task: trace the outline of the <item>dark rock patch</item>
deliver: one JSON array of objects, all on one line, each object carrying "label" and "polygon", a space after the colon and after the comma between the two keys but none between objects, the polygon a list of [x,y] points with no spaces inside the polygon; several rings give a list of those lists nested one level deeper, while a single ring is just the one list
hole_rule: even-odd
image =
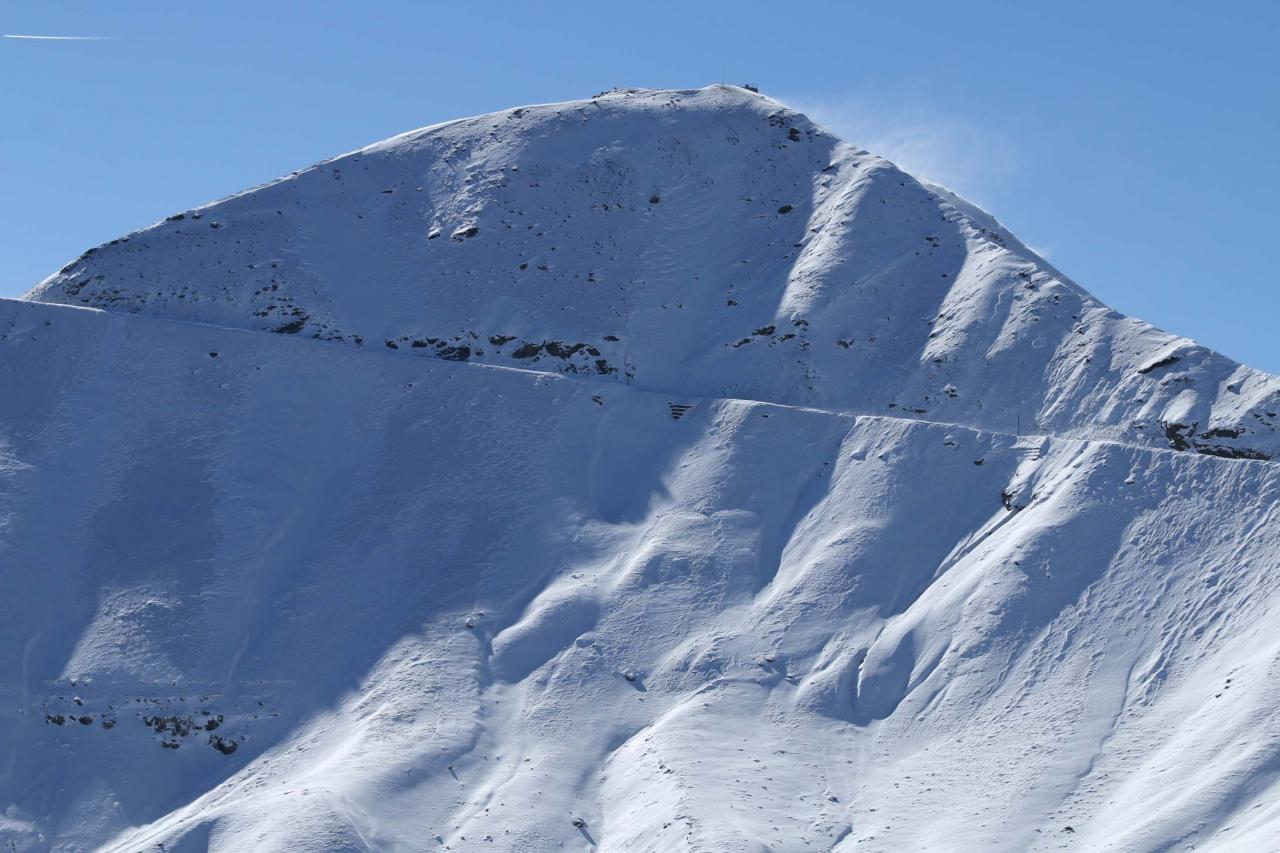
[{"label": "dark rock patch", "polygon": [[235,752],[239,746],[237,741],[214,734],[209,736],[208,743],[212,748],[225,755],[229,755]]},{"label": "dark rock patch", "polygon": [[1157,369],[1169,366],[1181,360],[1181,356],[1177,355],[1170,355],[1156,361],[1138,370],[1138,374],[1146,375]]},{"label": "dark rock patch", "polygon": [[1194,427],[1174,422],[1164,424],[1164,433],[1171,449],[1182,451],[1187,450],[1191,448],[1191,443],[1188,437]]},{"label": "dark rock patch", "polygon": [[469,360],[471,355],[471,348],[465,345],[455,346],[446,346],[439,349],[437,353],[438,357],[445,360],[465,362]]}]

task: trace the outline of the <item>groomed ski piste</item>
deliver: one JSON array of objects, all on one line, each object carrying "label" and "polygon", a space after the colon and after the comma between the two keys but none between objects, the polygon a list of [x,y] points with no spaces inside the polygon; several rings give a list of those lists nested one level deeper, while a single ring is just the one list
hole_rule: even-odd
[{"label": "groomed ski piste", "polygon": [[743,88],[718,86],[689,91],[615,90],[581,102],[527,107],[414,131],[164,221],[86,253],[20,299],[0,302],[0,843],[5,851],[830,850],[1280,850],[1280,615],[1280,380],[1106,308],[975,207],[828,133],[781,104]]}]

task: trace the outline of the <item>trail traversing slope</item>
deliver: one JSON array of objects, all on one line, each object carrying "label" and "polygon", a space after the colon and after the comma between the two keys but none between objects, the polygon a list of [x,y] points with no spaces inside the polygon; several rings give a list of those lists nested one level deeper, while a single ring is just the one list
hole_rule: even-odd
[{"label": "trail traversing slope", "polygon": [[[5,416],[6,565],[20,567],[23,592],[7,608],[5,648],[25,648],[23,667],[3,676],[27,694],[6,730],[14,811],[59,848],[90,847],[119,831],[118,850],[187,842],[236,849],[422,849],[436,833],[452,848],[588,843],[571,818],[607,849],[867,846],[889,850],[963,842],[1005,850],[1115,838],[1119,849],[1151,849],[1171,833],[1202,832],[1231,796],[1252,811],[1272,729],[1271,657],[1248,638],[1267,635],[1275,577],[1275,466],[1074,441],[1026,440],[935,425],[705,399],[674,421],[666,394],[398,356],[369,357],[289,338],[4,302],[5,365],[66,364],[64,376],[4,370]],[[1168,764],[1215,768],[1215,774],[1180,780],[1177,813],[1133,818]],[[1169,723],[1199,707],[1217,733],[1207,741]],[[47,722],[66,707],[92,722]]]},{"label": "trail traversing slope", "polygon": [[17,850],[1063,850],[1275,850],[1280,477],[1269,419],[1276,380],[1106,310],[974,209],[835,139],[774,102],[728,86],[690,92],[617,92],[587,102],[514,110],[409,134],[146,230],[77,261],[21,301],[0,301],[0,649],[0,845]]}]

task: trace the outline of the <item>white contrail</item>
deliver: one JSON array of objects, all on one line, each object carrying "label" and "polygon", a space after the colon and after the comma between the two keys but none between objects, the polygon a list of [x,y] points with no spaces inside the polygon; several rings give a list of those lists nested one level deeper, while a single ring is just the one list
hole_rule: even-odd
[{"label": "white contrail", "polygon": [[3,34],[0,37],[10,39],[33,40],[68,40],[72,41],[83,40],[109,40],[113,38],[109,36],[79,36],[45,35],[7,34]]}]

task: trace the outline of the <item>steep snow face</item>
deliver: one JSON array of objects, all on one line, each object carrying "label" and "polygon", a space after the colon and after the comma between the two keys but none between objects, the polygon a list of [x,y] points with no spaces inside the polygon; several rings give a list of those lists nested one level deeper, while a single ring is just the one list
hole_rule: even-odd
[{"label": "steep snow face", "polygon": [[27,298],[402,350],[416,355],[602,376],[641,387],[918,418],[1026,434],[1047,432],[1257,459],[1280,454],[1280,383],[1193,344],[1112,312],[1075,286],[985,215],[945,191],[923,185],[882,159],[843,143],[777,102],[734,86],[691,91],[620,90],[580,102],[517,109],[407,133],[215,204],[188,211],[90,252],[38,286]]},{"label": "steep snow face", "polygon": [[0,300],[0,649],[0,841],[27,850],[669,850],[1166,849],[1177,840],[1208,850],[1268,849],[1280,825],[1276,784],[1280,469],[1274,464],[1053,437],[1028,438],[908,420],[643,391],[610,382],[371,352],[283,336]]},{"label": "steep snow face", "polygon": [[1273,462],[1276,380],[1102,308],[974,208],[826,135],[782,106],[743,90],[718,86],[693,92],[618,92],[580,103],[517,110],[411,133],[163,223],[88,254],[18,301],[0,301],[0,849],[20,851],[575,850],[1272,850],[1280,833],[1280,466]]}]

